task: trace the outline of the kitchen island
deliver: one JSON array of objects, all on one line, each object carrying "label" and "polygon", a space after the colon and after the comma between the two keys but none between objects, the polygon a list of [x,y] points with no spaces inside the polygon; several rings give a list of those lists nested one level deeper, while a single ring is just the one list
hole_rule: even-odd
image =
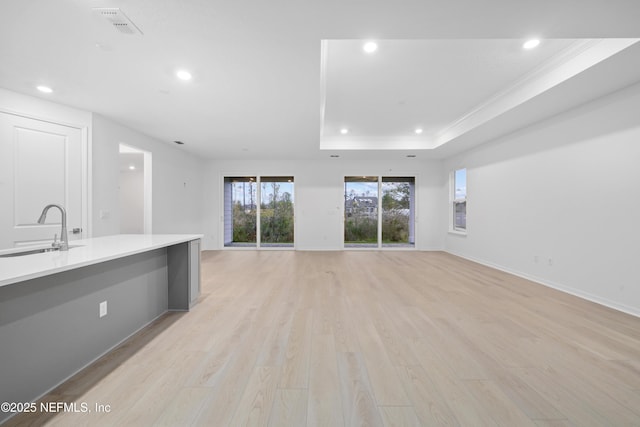
[{"label": "kitchen island", "polygon": [[[71,241],[69,251],[56,251],[17,256],[3,256],[16,250],[0,252],[0,402],[32,402],[82,369],[169,310],[188,311],[197,300],[200,290],[200,235],[117,235],[90,239]],[[0,413],[0,423],[13,414]]]}]

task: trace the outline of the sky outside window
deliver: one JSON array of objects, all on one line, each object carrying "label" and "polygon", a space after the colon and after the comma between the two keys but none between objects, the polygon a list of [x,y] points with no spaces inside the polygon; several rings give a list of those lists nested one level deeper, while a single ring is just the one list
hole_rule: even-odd
[{"label": "sky outside window", "polygon": [[455,171],[454,186],[455,184],[454,199],[465,199],[467,195],[466,169],[460,169]]}]

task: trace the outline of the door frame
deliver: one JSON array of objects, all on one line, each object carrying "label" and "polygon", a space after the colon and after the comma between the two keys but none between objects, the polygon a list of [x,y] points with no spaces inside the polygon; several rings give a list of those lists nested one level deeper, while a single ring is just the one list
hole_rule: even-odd
[{"label": "door frame", "polygon": [[[297,229],[298,207],[296,201],[296,188],[294,184],[293,228],[294,241],[292,246],[274,247],[266,246],[262,246],[261,241],[260,229],[261,211],[260,205],[261,199],[261,177],[286,176],[290,176],[294,178],[295,185],[295,173],[233,173],[223,171],[219,173],[219,187],[220,191],[219,204],[220,219],[218,227],[219,247],[223,250],[264,250],[268,251],[289,250],[296,250],[298,242]],[[225,177],[256,177],[256,245],[244,247],[242,246],[226,246],[225,241]]]}]

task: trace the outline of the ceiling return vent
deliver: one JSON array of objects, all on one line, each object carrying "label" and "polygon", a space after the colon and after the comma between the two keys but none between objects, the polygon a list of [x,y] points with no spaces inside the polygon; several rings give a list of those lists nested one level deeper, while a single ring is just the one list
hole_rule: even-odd
[{"label": "ceiling return vent", "polygon": [[107,20],[118,32],[129,35],[143,34],[139,28],[128,18],[120,8],[93,8],[93,11]]}]

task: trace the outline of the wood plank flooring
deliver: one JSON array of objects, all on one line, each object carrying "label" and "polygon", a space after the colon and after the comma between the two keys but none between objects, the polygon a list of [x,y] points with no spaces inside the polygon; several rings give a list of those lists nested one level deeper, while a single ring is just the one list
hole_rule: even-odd
[{"label": "wood plank flooring", "polygon": [[[640,319],[577,298],[444,253],[434,252],[376,252],[213,251],[203,253],[203,295],[191,313],[168,313],[102,359],[44,397],[43,401],[87,403],[91,413],[25,414],[12,418],[6,426],[38,425],[61,426],[443,426],[640,426]],[[95,404],[110,405],[110,412],[94,411]]]}]

